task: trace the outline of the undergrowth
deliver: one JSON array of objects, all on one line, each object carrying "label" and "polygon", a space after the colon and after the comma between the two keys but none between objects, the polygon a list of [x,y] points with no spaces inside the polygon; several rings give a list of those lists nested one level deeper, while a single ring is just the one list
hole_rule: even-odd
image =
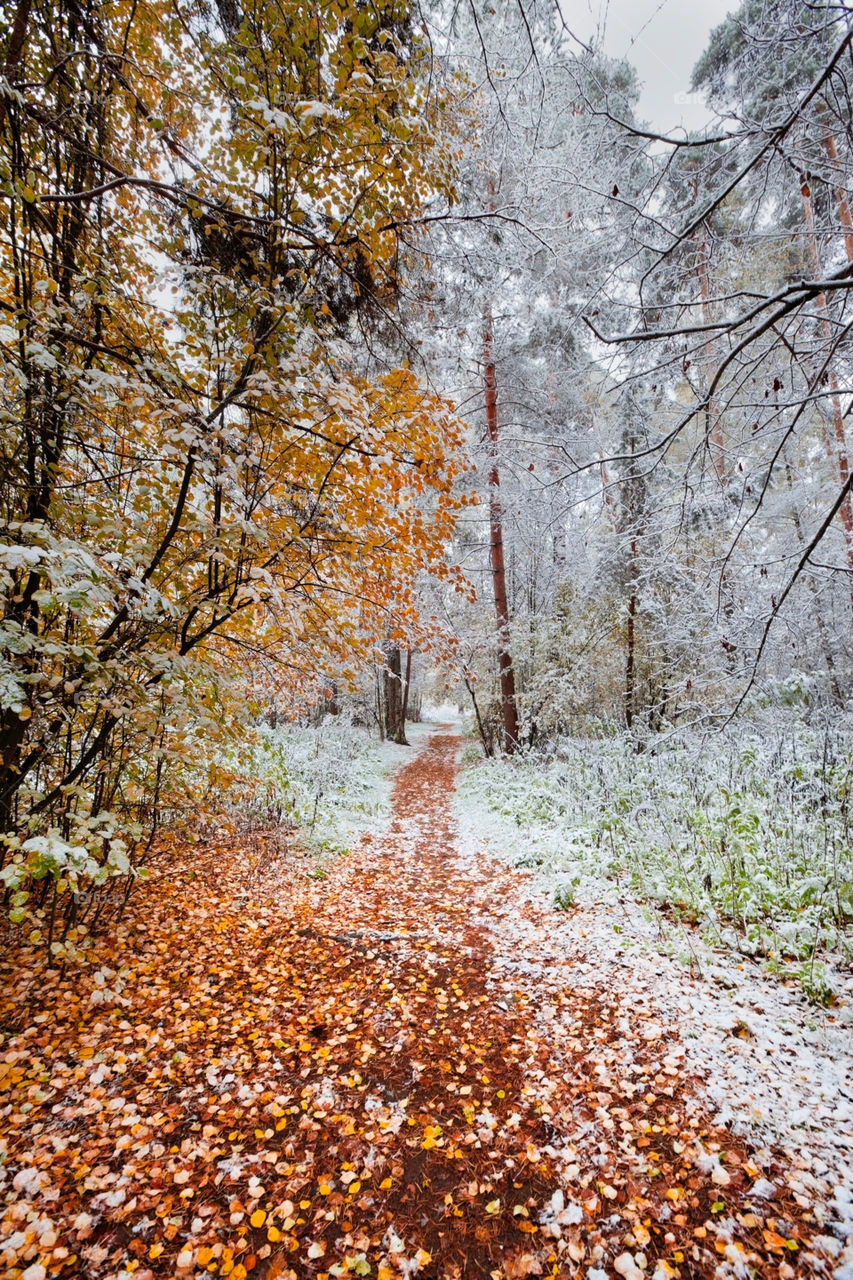
[{"label": "undergrowth", "polygon": [[317,849],[335,852],[347,848],[353,837],[390,813],[390,771],[393,763],[386,758],[388,749],[344,716],[326,718],[318,727],[304,727],[290,724],[275,728],[261,726],[247,754],[246,748],[229,764],[254,783],[248,794],[245,788],[234,798],[233,807],[242,825],[283,826],[298,829],[300,839]]},{"label": "undergrowth", "polygon": [[804,992],[817,1003],[830,1003],[833,990],[817,957],[831,950],[848,961],[853,953],[853,854],[851,850],[850,788],[853,781],[853,735],[838,729],[816,729],[797,722],[783,730],[745,732],[743,728],[701,739],[687,734],[650,741],[640,753],[626,738],[560,740],[551,751],[485,761],[463,772],[461,804],[486,808],[506,832],[516,865],[534,868],[553,880],[555,907],[569,910],[577,900],[594,901],[606,883],[657,904],[675,919],[699,928],[709,943],[764,958],[770,968],[797,964]]}]

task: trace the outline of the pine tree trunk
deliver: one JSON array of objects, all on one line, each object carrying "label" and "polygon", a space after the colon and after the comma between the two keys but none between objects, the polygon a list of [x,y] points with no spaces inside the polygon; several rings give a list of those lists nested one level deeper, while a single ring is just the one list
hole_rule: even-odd
[{"label": "pine tree trunk", "polygon": [[[838,209],[839,219],[844,237],[845,250],[848,261],[853,261],[853,219],[846,193],[842,185],[837,185],[835,192]],[[833,134],[825,128],[822,139],[823,146],[832,167],[840,173],[840,166],[837,148]]]},{"label": "pine tree trunk", "polygon": [[493,329],[490,309],[486,307],[484,311],[483,346],[484,382],[486,418],[490,450],[489,491],[490,519],[490,562],[492,575],[497,628],[498,657],[503,725],[503,750],[510,755],[518,747],[518,724],[515,679],[510,650],[509,619],[507,599],[498,457],[498,425],[496,380],[493,350]]}]

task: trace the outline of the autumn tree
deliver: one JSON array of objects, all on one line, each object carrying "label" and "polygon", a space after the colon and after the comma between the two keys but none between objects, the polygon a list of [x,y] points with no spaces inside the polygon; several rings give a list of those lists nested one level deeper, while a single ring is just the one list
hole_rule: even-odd
[{"label": "autumn tree", "polygon": [[273,680],[312,681],[330,664],[344,671],[393,624],[417,632],[415,586],[421,573],[452,577],[443,557],[454,523],[453,477],[462,464],[460,433],[448,402],[423,387],[406,364],[378,366],[361,355],[363,329],[389,322],[419,220],[433,195],[453,198],[453,166],[445,122],[452,105],[428,78],[428,44],[407,8],[395,0],[360,6],[249,3],[218,6],[38,3],[3,7],[8,40],[0,135],[3,195],[0,355],[3,363],[1,516],[3,520],[0,821],[13,853],[5,883],[21,884],[29,869],[64,886],[127,869],[129,841],[187,781],[188,763],[252,706],[239,691],[245,664],[266,664]]}]

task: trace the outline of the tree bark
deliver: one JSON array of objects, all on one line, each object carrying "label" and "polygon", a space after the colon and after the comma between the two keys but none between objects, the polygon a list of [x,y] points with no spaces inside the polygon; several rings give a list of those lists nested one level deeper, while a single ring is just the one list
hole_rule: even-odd
[{"label": "tree bark", "polygon": [[[838,208],[839,219],[844,237],[846,255],[849,261],[853,261],[853,218],[846,193],[843,187],[839,184],[834,191]],[[839,157],[835,140],[830,130],[825,128],[822,139],[822,144],[832,167],[840,173]]]},{"label": "tree bark", "polygon": [[385,664],[383,675],[385,714],[385,728],[387,738],[400,745],[409,745],[405,735],[404,700],[403,692],[401,654],[398,645],[390,644],[386,647]]},{"label": "tree bark", "polygon": [[486,418],[490,454],[489,485],[490,529],[490,563],[492,575],[497,629],[498,658],[503,726],[503,749],[509,755],[518,747],[518,723],[515,678],[510,649],[509,620],[506,585],[498,455],[498,425],[496,377],[493,350],[493,328],[490,307],[484,308],[483,339],[484,386]]},{"label": "tree bark", "polygon": [[[20,0],[16,10],[15,17],[12,27],[3,70],[4,77],[10,85],[14,85],[23,50],[31,6],[31,0]],[[7,100],[4,96],[0,96],[0,128],[4,127],[7,111]]]},{"label": "tree bark", "polygon": [[412,657],[412,652],[411,648],[407,648],[405,678],[404,676],[403,691],[402,720],[404,734],[405,732],[405,726],[408,714],[409,704],[409,698],[411,679]]}]

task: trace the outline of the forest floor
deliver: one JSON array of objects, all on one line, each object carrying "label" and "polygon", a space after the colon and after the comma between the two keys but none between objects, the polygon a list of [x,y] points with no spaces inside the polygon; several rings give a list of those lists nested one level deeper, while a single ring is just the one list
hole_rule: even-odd
[{"label": "forest floor", "polygon": [[497,862],[459,853],[451,805],[460,739],[439,728],[398,772],[388,832],[368,837],[320,877],[272,835],[170,849],[134,892],[120,925],[88,943],[89,964],[45,972],[41,950],[10,943],[0,969],[0,1197],[0,1264],[9,1278],[285,1277],[294,1280],[346,1275],[437,1280],[555,1276],[585,1279],[853,1275],[853,1240],[844,1241],[843,1208],[790,1152],[759,1147],[714,1122],[704,1083],[664,1013],[639,990],[633,1002],[591,967],[579,923],[525,894],[521,877]]}]

